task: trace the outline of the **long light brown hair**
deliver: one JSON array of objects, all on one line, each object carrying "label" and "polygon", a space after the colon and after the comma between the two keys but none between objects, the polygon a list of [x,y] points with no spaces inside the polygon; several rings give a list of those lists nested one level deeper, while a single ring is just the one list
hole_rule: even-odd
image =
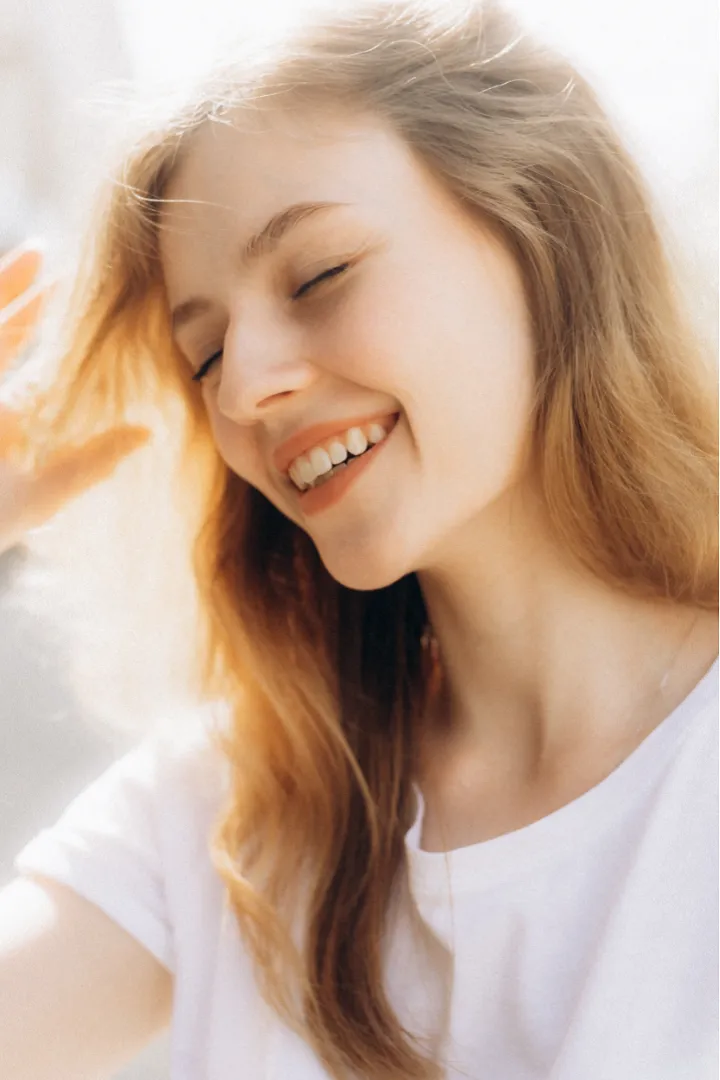
[{"label": "long light brown hair", "polygon": [[[236,109],[331,103],[384,117],[466,208],[493,223],[519,262],[534,327],[537,389],[533,428],[538,477],[557,536],[592,572],[619,589],[708,609],[717,606],[717,447],[715,374],[683,312],[645,185],[587,83],[567,62],[520,31],[514,20],[493,2],[379,2],[328,9],[263,50],[237,52],[184,106],[134,145],[98,213],[86,267],[76,286],[70,342],[55,366],[50,396],[33,434],[39,448],[74,441],[122,417],[138,399],[180,400],[187,420],[187,461],[212,442],[204,410],[171,336],[157,248],[164,190],[201,124],[231,121]],[[412,815],[412,782],[419,724],[437,684],[438,661],[423,599],[414,573],[380,590],[359,593],[332,580],[308,536],[221,462],[214,450],[194,562],[205,624],[202,684],[207,696],[232,702],[233,721],[221,744],[232,771],[232,789],[212,842],[212,855],[257,966],[260,986],[279,1012],[308,1039],[332,1074],[403,1080],[438,1077],[440,1065],[400,1026],[384,990],[382,942],[390,900],[402,867],[404,834]],[[301,880],[306,885],[303,941],[297,946],[289,927]]]}]

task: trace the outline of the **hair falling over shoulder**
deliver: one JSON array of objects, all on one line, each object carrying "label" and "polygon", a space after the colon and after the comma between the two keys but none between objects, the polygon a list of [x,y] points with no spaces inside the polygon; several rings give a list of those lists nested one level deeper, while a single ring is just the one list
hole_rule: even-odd
[{"label": "hair falling over shoulder", "polygon": [[[717,606],[717,376],[683,312],[644,183],[587,83],[567,62],[525,34],[500,6],[478,0],[359,0],[324,10],[255,54],[245,49],[224,62],[181,108],[132,146],[93,223],[92,244],[73,296],[67,342],[54,364],[48,398],[36,421],[38,446],[79,440],[121,418],[138,399],[181,402],[187,421],[187,469],[203,448],[210,463],[194,560],[204,623],[203,690],[232,703],[232,722],[219,738],[232,769],[231,794],[213,838],[213,859],[255,960],[267,1000],[312,1044],[332,1076],[395,1080],[430,1080],[442,1075],[430,1052],[402,1028],[384,993],[382,934],[412,812],[415,733],[440,676],[422,596],[414,574],[378,591],[353,592],[331,579],[308,536],[217,459],[201,403],[172,341],[159,266],[157,236],[164,189],[198,128],[269,99],[338,104],[383,116],[466,206],[495,224],[522,268],[537,346],[537,388],[534,432],[540,482],[559,536],[594,573],[631,591],[708,608]],[[291,927],[300,880],[306,884],[301,941]]]}]

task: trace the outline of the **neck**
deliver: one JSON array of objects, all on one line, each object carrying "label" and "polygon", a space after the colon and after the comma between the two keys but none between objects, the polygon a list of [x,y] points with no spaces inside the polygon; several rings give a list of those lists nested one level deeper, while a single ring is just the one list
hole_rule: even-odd
[{"label": "neck", "polygon": [[444,679],[427,735],[434,751],[441,744],[444,753],[468,757],[477,751],[502,773],[520,779],[536,776],[568,756],[632,738],[633,732],[660,721],[687,695],[717,655],[717,614],[662,601],[633,597],[593,577],[554,545],[540,515],[529,516],[499,505],[481,528],[468,531],[444,557],[418,575],[440,653]]}]

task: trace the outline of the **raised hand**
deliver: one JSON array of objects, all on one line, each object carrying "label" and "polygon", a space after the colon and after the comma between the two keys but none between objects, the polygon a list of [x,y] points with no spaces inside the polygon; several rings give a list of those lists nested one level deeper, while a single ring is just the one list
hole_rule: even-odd
[{"label": "raised hand", "polygon": [[[22,412],[0,403],[0,553],[17,543],[27,531],[44,523],[71,499],[98,482],[110,476],[118,464],[130,453],[144,444],[150,435],[148,429],[128,425],[105,432],[79,446],[59,450],[47,457],[41,470],[30,472],[19,467],[13,459],[26,447]],[[38,249],[28,246],[12,252],[0,262],[0,379],[13,362],[37,325],[48,291],[37,283],[43,256]]]}]

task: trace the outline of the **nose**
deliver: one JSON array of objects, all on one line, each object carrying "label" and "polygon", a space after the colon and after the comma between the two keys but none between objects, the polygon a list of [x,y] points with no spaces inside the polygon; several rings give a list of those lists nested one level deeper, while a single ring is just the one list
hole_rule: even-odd
[{"label": "nose", "polygon": [[216,402],[218,410],[228,419],[239,424],[249,424],[265,418],[285,399],[311,386],[318,376],[317,370],[303,354],[300,343],[290,327],[282,326],[276,319],[257,322],[251,326],[245,317],[242,325],[230,325],[225,337],[219,384]]}]

